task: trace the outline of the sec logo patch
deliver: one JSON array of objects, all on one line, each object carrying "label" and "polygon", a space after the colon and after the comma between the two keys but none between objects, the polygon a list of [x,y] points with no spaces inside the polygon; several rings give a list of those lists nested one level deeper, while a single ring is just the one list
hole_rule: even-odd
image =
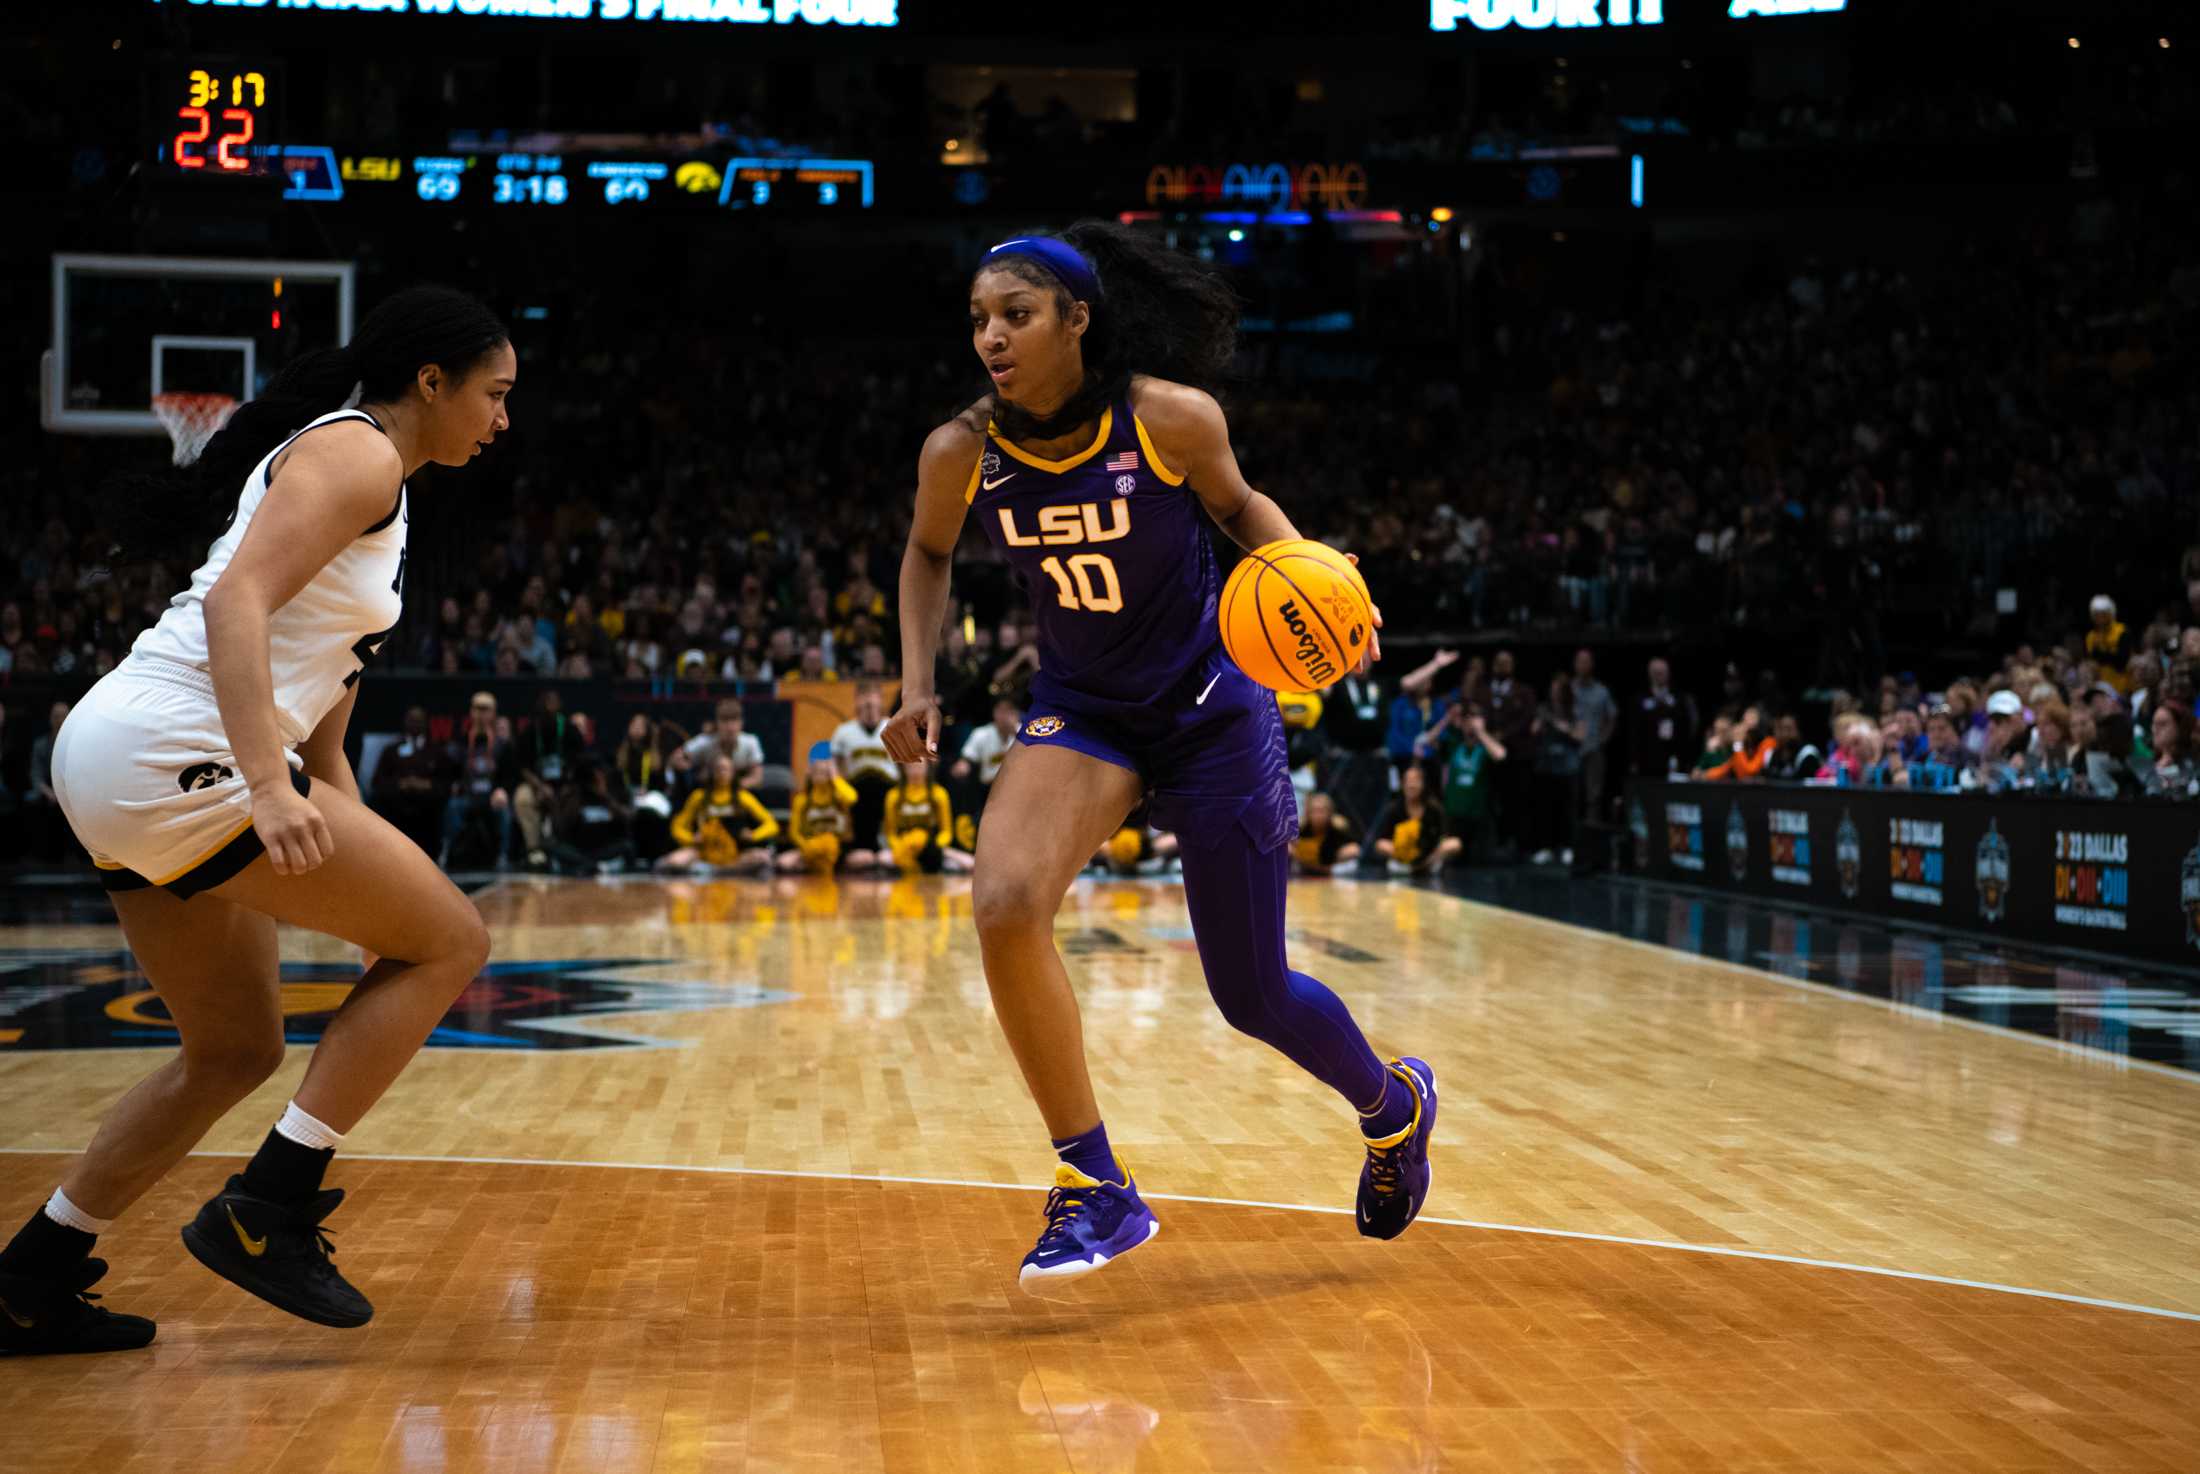
[{"label": "sec logo patch", "polygon": [[1024,735],[1033,738],[1045,738],[1054,735],[1062,730],[1066,724],[1060,717],[1048,715],[1033,719],[1024,727]]}]

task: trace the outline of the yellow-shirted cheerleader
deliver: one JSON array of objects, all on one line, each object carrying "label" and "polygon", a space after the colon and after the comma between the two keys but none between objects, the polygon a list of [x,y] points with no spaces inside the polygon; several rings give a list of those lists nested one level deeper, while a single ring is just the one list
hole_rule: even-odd
[{"label": "yellow-shirted cheerleader", "polygon": [[1126,876],[1163,871],[1179,854],[1179,845],[1175,835],[1153,829],[1149,823],[1148,803],[1142,800],[1130,813],[1116,832],[1103,846],[1090,863],[1119,875]]},{"label": "yellow-shirted cheerleader", "polygon": [[[1299,830],[1292,848],[1293,858],[1301,874],[1326,877],[1337,867],[1357,864],[1362,853],[1356,828],[1335,810],[1334,801],[1328,793],[1317,791],[1308,796]],[[1417,829],[1408,837],[1409,845],[1418,853]],[[1391,837],[1394,851],[1400,841],[1394,831]]]},{"label": "yellow-shirted cheerleader", "polygon": [[973,869],[973,856],[955,846],[954,821],[946,788],[932,780],[929,762],[902,764],[903,781],[886,796],[883,829],[888,854],[882,862],[905,874],[915,871],[964,873]]},{"label": "yellow-shirted cheerleader", "polygon": [[1280,692],[1276,696],[1285,727],[1290,730],[1313,730],[1319,725],[1324,708],[1323,698],[1318,693]]},{"label": "yellow-shirted cheerleader", "polygon": [[872,851],[848,849],[853,830],[853,814],[858,798],[855,788],[838,774],[828,742],[813,747],[803,785],[793,795],[789,827],[792,847],[781,852],[777,861],[780,871],[830,874],[842,867],[859,870],[874,869],[877,857]]},{"label": "yellow-shirted cheerleader", "polygon": [[698,865],[741,872],[768,870],[772,863],[771,841],[780,833],[777,821],[750,790],[738,786],[733,758],[723,753],[712,760],[710,781],[692,792],[671,822],[671,833],[678,847],[657,862],[659,871],[685,870]]},{"label": "yellow-shirted cheerleader", "polygon": [[1395,871],[1429,875],[1455,859],[1462,847],[1462,840],[1446,833],[1441,805],[1427,792],[1426,776],[1419,764],[1410,764],[1401,771],[1399,793],[1374,831],[1374,850]]},{"label": "yellow-shirted cheerleader", "polygon": [[1286,731],[1287,761],[1294,788],[1302,803],[1316,786],[1321,743],[1313,736],[1320,723],[1324,708],[1323,698],[1319,693],[1278,692],[1277,697],[1279,711]]}]

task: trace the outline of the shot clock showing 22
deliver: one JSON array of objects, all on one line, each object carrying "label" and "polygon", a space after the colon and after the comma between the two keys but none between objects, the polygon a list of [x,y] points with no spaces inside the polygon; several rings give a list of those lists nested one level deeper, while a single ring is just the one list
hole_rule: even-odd
[{"label": "shot clock showing 22", "polygon": [[369,147],[353,139],[289,138],[282,125],[283,72],[273,60],[229,56],[162,57],[154,64],[156,94],[174,100],[156,113],[155,153],[161,174],[171,182],[215,178],[263,181],[289,201],[376,206],[606,207],[664,209],[869,209],[877,198],[877,170],[870,159],[744,157],[709,151],[701,139],[651,155],[607,154],[556,136],[378,139]]}]

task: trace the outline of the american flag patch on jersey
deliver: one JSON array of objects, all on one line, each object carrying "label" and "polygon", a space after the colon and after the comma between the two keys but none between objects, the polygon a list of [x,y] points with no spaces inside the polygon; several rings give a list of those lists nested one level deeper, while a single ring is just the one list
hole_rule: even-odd
[{"label": "american flag patch on jersey", "polygon": [[1105,464],[1105,470],[1109,472],[1127,472],[1136,471],[1139,467],[1138,453],[1134,450],[1125,452],[1109,459]]}]

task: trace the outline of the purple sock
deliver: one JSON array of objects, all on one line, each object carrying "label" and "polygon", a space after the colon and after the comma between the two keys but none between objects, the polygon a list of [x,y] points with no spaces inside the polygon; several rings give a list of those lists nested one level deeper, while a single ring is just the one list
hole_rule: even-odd
[{"label": "purple sock", "polygon": [[1063,1162],[1088,1177],[1105,1182],[1121,1182],[1124,1176],[1113,1153],[1103,1121],[1086,1132],[1066,1139],[1053,1140],[1052,1144]]},{"label": "purple sock", "polygon": [[1415,1113],[1416,1097],[1411,1087],[1395,1074],[1385,1069],[1385,1092],[1380,1103],[1374,1110],[1363,1112],[1361,1118],[1363,1135],[1372,1138],[1383,1138],[1395,1135],[1411,1124]]}]

